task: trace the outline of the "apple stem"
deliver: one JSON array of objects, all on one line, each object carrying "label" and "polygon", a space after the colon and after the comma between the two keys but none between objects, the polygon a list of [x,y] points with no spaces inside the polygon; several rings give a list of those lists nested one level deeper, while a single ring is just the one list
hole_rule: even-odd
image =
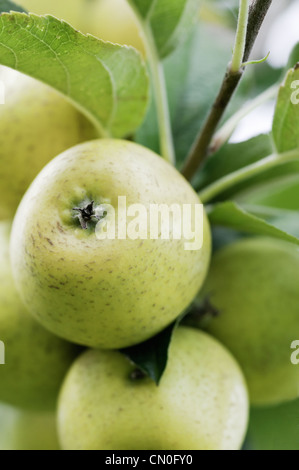
[{"label": "apple stem", "polygon": [[207,296],[202,300],[201,304],[193,307],[183,320],[183,323],[190,326],[195,326],[204,321],[208,319],[215,318],[219,317],[220,313],[221,313],[212,303],[209,296]]}]

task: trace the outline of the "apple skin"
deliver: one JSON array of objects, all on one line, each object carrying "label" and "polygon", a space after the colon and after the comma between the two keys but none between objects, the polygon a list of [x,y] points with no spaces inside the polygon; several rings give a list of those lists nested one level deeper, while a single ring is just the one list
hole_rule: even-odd
[{"label": "apple skin", "polygon": [[253,408],[250,413],[249,429],[248,434],[248,443],[250,448],[256,450],[299,450],[299,431],[298,427],[299,409],[299,400],[297,400],[277,406],[264,408]]},{"label": "apple skin", "polygon": [[11,69],[0,66],[0,79],[5,87],[5,105],[0,106],[0,220],[12,218],[25,192],[32,181],[44,166],[59,153],[76,144],[96,137],[96,133],[92,126],[83,115],[54,90],[42,83]]},{"label": "apple skin", "polygon": [[89,33],[103,40],[109,41],[114,43],[130,45],[134,47],[144,54],[144,47],[135,15],[126,0],[65,0],[61,1],[57,0],[26,0],[21,4],[29,11],[38,14],[51,14],[70,23],[70,24],[84,33]]},{"label": "apple skin", "polygon": [[203,246],[200,250],[186,251],[184,247],[185,240],[153,240],[148,236],[147,240],[115,239],[98,240],[95,230],[83,230],[78,222],[74,221],[74,207],[87,200],[94,200],[96,204],[109,201],[117,212],[119,195],[127,197],[127,206],[138,203],[149,208],[149,204],[199,204],[200,200],[190,185],[173,166],[146,148],[128,141],[108,139],[101,139],[76,146],[57,157],[44,169],[33,183],[22,201],[14,221],[11,240],[11,253],[15,282],[24,302],[38,321],[55,334],[76,343],[87,346],[114,349],[130,346],[143,341],[156,334],[173,321],[191,302],[202,285],[210,263],[211,243],[209,223],[205,214],[200,229],[203,233]]},{"label": "apple skin", "polygon": [[47,410],[53,408],[57,398],[57,394],[65,374],[72,362],[81,350],[77,347],[66,342],[56,337],[40,326],[25,309],[16,290],[12,277],[8,253],[9,243],[10,223],[0,221],[0,339],[5,345],[5,364],[0,366],[0,401],[19,407],[35,410]]},{"label": "apple skin", "polygon": [[218,316],[210,320],[206,326],[207,331],[221,341],[232,353],[241,365],[248,383],[251,404],[262,406],[273,405],[292,400],[299,396],[299,368],[291,363],[291,343],[299,337],[299,290],[298,283],[299,261],[299,250],[295,245],[276,239],[256,237],[238,241],[218,251],[212,259],[211,269],[200,297],[203,298],[207,296],[210,302],[219,312]]},{"label": "apple skin", "polygon": [[8,406],[0,403],[0,450],[60,450],[56,426],[56,415],[54,411],[44,412],[39,412],[27,411],[13,407]]},{"label": "apple skin", "polygon": [[220,343],[205,333],[186,327],[179,327],[174,333],[170,346],[168,364],[158,387],[148,376],[133,380],[130,375],[137,368],[124,355],[115,351],[90,350],[82,354],[73,365],[66,377],[58,401],[58,432],[61,445],[67,450],[238,450],[242,444],[247,425],[248,409],[248,401],[247,390],[241,370],[232,356]]}]

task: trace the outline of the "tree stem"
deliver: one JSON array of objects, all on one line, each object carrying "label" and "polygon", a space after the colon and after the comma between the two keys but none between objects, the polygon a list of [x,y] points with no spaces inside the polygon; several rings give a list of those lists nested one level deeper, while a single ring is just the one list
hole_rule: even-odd
[{"label": "tree stem", "polygon": [[[199,133],[182,170],[182,174],[190,181],[202,163],[209,154],[210,146],[213,136],[226,109],[242,77],[244,70],[241,66],[236,72],[231,69],[230,63],[217,97],[203,126]],[[267,12],[271,5],[272,0],[253,0],[249,10],[245,48],[242,60],[242,63],[247,61],[259,32]]]}]

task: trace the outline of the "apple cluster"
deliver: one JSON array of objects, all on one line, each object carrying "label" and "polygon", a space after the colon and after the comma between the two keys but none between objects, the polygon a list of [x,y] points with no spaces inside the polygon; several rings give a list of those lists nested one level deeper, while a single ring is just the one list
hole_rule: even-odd
[{"label": "apple cluster", "polygon": [[[1,67],[0,78],[6,86],[6,104],[0,108],[0,341],[5,354],[0,362],[0,449],[149,450],[237,450],[242,447],[249,423],[249,406],[272,406],[294,401],[299,397],[299,369],[290,362],[290,346],[297,334],[299,251],[289,243],[271,238],[247,237],[213,252],[211,229],[205,210],[200,228],[202,240],[201,249],[185,250],[183,239],[98,237],[109,217],[109,206],[118,214],[118,197],[125,197],[128,204],[193,206],[202,203],[190,183],[171,165],[147,148],[127,140],[98,139],[92,124],[63,97],[45,85],[14,71]],[[169,347],[167,364],[159,385],[123,353],[122,349],[141,344],[160,333],[189,310],[191,311],[174,330]]]},{"label": "apple cluster", "polygon": [[[158,387],[150,378],[136,372],[136,366],[118,350],[140,343],[157,334],[172,322],[188,307],[202,286],[210,264],[211,240],[209,223],[205,213],[202,222],[203,242],[201,250],[184,250],[184,240],[177,239],[97,239],[95,226],[99,221],[96,208],[107,202],[117,209],[118,196],[126,196],[128,203],[151,204],[199,204],[198,196],[176,169],[149,150],[129,141],[86,138],[86,129],[92,137],[92,130],[88,123],[77,125],[85,119],[61,97],[45,86],[15,72],[2,69],[3,77],[14,77],[14,95],[18,97],[18,86],[23,100],[33,99],[35,108],[30,115],[22,110],[23,101],[8,95],[8,107],[2,108],[7,121],[7,113],[18,114],[17,134],[1,148],[1,158],[5,163],[1,180],[3,194],[1,232],[1,339],[5,345],[5,363],[0,370],[0,401],[11,406],[35,414],[57,412],[60,444],[63,448],[94,449],[142,449],[146,448],[165,449],[238,448],[242,442],[247,422],[247,391],[242,373],[235,360],[224,347],[205,333],[186,326],[180,326],[173,335],[166,370]],[[74,128],[65,132],[74,146],[58,139],[63,129],[56,127],[48,141],[38,141],[26,130],[38,123],[40,133],[47,133],[48,123],[40,119],[45,107],[52,103],[54,109],[66,123]],[[24,153],[24,147],[28,153],[21,168],[18,192],[7,184]],[[18,194],[24,192],[31,179],[33,180],[14,214]],[[34,178],[36,170],[27,160],[42,168],[46,160],[51,160]],[[53,159],[59,143],[68,149]],[[145,427],[144,416],[151,416],[151,422]],[[22,117],[26,125],[20,137]]]}]

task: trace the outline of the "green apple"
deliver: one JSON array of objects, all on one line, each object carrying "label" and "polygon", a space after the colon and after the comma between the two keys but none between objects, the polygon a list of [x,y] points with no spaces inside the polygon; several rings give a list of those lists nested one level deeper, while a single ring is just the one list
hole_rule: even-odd
[{"label": "green apple", "polygon": [[58,93],[42,83],[11,69],[0,67],[0,79],[5,88],[5,105],[0,106],[0,220],[12,218],[23,195],[34,178],[45,165],[59,153],[76,144],[95,137],[95,131],[89,122],[69,103]]},{"label": "green apple", "polygon": [[251,410],[250,415],[248,437],[248,441],[249,447],[255,450],[299,450],[299,400],[297,400],[284,404],[273,407],[261,408],[255,408]]},{"label": "green apple", "polygon": [[[203,283],[210,261],[211,243],[209,223],[204,211],[202,218],[197,218],[194,210],[201,206],[197,195],[189,184],[174,167],[148,149],[128,141],[108,139],[102,139],[79,145],[63,153],[46,166],[33,183],[24,198],[18,210],[12,230],[11,253],[15,281],[24,302],[36,318],[48,329],[59,336],[85,346],[116,349],[139,343],[156,334],[169,324],[190,304]],[[180,211],[186,204],[190,209],[192,226],[196,225],[193,237],[203,240],[202,249],[186,250],[185,237],[163,239],[161,224],[157,224],[158,230],[156,240],[149,223],[145,233],[129,236],[129,230],[134,222],[134,216],[126,218],[118,197],[124,198],[127,209],[137,204],[147,211],[142,215],[140,225],[147,224],[150,206],[177,204]],[[110,220],[115,211],[115,232],[113,237],[112,223],[105,239],[105,223]],[[104,218],[95,226],[96,212],[106,205]],[[173,230],[180,228],[185,219],[174,218]],[[85,231],[84,214],[89,218],[89,227]]]},{"label": "green apple", "polygon": [[47,410],[54,407],[58,391],[65,374],[77,354],[78,348],[54,336],[43,328],[28,314],[19,297],[12,278],[8,254],[10,223],[0,222],[0,339],[5,345],[5,364],[0,364],[0,401],[16,406],[31,409]]},{"label": "green apple", "polygon": [[248,383],[251,403],[257,405],[273,405],[299,397],[299,368],[291,363],[291,343],[299,337],[299,290],[298,286],[299,256],[298,247],[287,242],[276,239],[258,237],[245,239],[234,243],[216,252],[204,289],[200,296],[206,298],[218,315],[213,315],[207,323],[207,330],[227,346],[241,365]]},{"label": "green apple", "polygon": [[127,0],[65,0],[61,1],[57,0],[25,0],[22,4],[27,10],[37,14],[51,14],[68,22],[83,33],[90,33],[104,40],[120,44],[125,44],[133,46],[144,53],[144,48],[136,18]]},{"label": "green apple", "polygon": [[39,412],[27,411],[5,405],[0,402],[0,450],[60,450],[59,446],[56,425],[56,415],[54,411],[44,412]]},{"label": "green apple", "polygon": [[238,450],[242,444],[247,425],[248,405],[247,391],[241,370],[232,356],[224,347],[209,335],[191,328],[179,327],[174,333],[170,346],[168,362],[165,372],[158,387],[150,378],[136,374],[136,368],[122,353],[114,351],[89,350],[79,357],[72,366],[64,382],[58,401],[58,431],[62,448],[69,450]]}]

